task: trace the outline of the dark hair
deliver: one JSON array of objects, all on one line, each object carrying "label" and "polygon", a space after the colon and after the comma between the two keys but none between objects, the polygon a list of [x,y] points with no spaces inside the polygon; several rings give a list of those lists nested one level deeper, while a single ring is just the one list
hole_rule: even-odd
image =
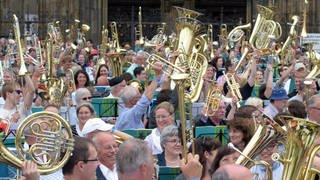
[{"label": "dark hair", "polygon": [[169,102],[171,98],[172,92],[172,90],[168,89],[162,89],[157,96],[156,101],[157,99],[157,104],[159,104],[165,101],[168,101]]},{"label": "dark hair", "polygon": [[74,148],[72,154],[62,169],[63,175],[69,175],[73,173],[74,166],[80,161],[83,161],[88,160],[89,156],[90,156],[89,147],[90,146],[92,146],[94,149],[94,144],[89,139],[81,137],[78,137],[74,136],[75,140],[76,144],[75,142]]},{"label": "dark hair", "polygon": [[45,110],[50,107],[54,107],[55,108],[59,110],[57,111],[60,111],[60,107],[54,104],[50,104],[52,103],[48,104],[44,107],[44,111]]},{"label": "dark hair", "polygon": [[210,175],[211,177],[215,171],[220,167],[220,160],[225,156],[232,154],[236,152],[234,149],[230,148],[226,145],[223,146],[219,148],[215,158],[213,162],[209,171]]},{"label": "dark hair", "polygon": [[95,84],[97,84],[97,81],[100,76],[100,71],[102,67],[105,67],[109,72],[109,69],[107,65],[105,64],[101,64],[98,69],[96,75],[95,80]]},{"label": "dark hair", "polygon": [[233,128],[234,128],[242,132],[243,134],[243,141],[245,142],[245,146],[247,145],[254,134],[254,124],[253,119],[242,118],[236,117],[235,118],[228,121],[227,126],[228,129]]},{"label": "dark hair", "polygon": [[234,115],[235,118],[239,117],[244,118],[252,118],[252,113],[257,110],[258,110],[257,107],[256,107],[252,105],[243,105],[245,106],[240,106],[242,107],[238,108]]},{"label": "dark hair", "polygon": [[92,44],[93,44],[93,40],[91,39],[87,39],[87,43],[88,41]]},{"label": "dark hair", "polygon": [[81,104],[77,106],[76,110],[76,114],[78,115],[81,108],[83,107],[87,107],[90,111],[90,112],[93,116],[95,113],[95,111],[91,103],[83,102],[85,103],[81,103]]},{"label": "dark hair", "polygon": [[223,58],[224,57],[219,56],[215,56],[217,57],[214,57],[210,63],[210,64],[216,68],[218,71],[219,69],[217,67],[218,58],[219,60],[221,58],[223,61],[222,67],[225,67],[225,62]]},{"label": "dark hair", "polygon": [[229,69],[230,68],[234,65],[232,64],[231,60],[227,60],[225,63],[225,67],[227,72]]},{"label": "dark hair", "polygon": [[123,76],[125,81],[126,81],[126,83],[133,79],[133,77],[131,73],[127,72],[124,73],[120,76]]},{"label": "dark hair", "polygon": [[144,67],[140,66],[139,66],[135,68],[134,71],[134,75],[136,78],[138,74],[139,76],[142,72],[143,70],[144,72]]},{"label": "dark hair", "polygon": [[288,106],[288,110],[290,114],[291,115],[295,117],[302,118],[303,118],[303,119],[307,117],[306,107],[305,107],[304,103],[300,102],[302,101],[295,100],[291,100],[290,102],[289,100]]},{"label": "dark hair", "polygon": [[[221,147],[221,143],[215,139],[211,137],[204,136],[200,136],[202,137],[197,138],[195,142],[195,154],[198,154],[199,156],[199,160],[203,167],[204,167],[202,171],[202,177],[205,173],[206,169],[206,159],[204,155],[206,151],[207,152],[210,154],[211,154],[211,151],[216,150]],[[190,148],[189,146],[189,152],[193,151],[192,150],[191,146]]]},{"label": "dark hair", "polygon": [[77,86],[78,84],[79,83],[77,79],[80,73],[84,74],[86,78],[87,81],[86,82],[85,87],[88,87],[89,85],[89,81],[90,83],[89,77],[86,71],[85,71],[81,69],[82,70],[78,70],[75,74],[74,77],[74,81]]}]

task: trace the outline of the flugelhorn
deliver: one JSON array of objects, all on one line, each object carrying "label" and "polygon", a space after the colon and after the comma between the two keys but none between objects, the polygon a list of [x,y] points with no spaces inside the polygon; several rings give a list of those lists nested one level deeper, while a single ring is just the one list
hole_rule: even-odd
[{"label": "flugelhorn", "polygon": [[[14,154],[6,148],[0,139],[0,149],[1,153],[0,160],[2,162],[10,165],[17,168],[22,168],[22,162],[26,160],[27,155],[38,167],[38,171],[42,174],[49,174],[54,172],[62,168],[67,161],[71,154],[73,149],[74,141],[71,128],[68,124],[62,117],[57,114],[49,112],[38,112],[29,116],[21,122],[16,132],[15,144],[18,155]],[[29,151],[24,149],[22,139],[23,135],[29,138],[34,138],[36,142],[30,145]]]},{"label": "flugelhorn", "polygon": [[13,27],[15,35],[16,45],[17,43],[18,52],[20,60],[20,66],[18,74],[20,76],[24,76],[28,72],[25,65],[25,61],[24,60],[22,47],[20,37],[21,34],[20,33],[19,21],[16,15],[14,14],[13,13],[14,22]]},{"label": "flugelhorn", "polygon": [[[209,116],[213,116],[215,114],[219,107],[220,102],[223,97],[221,91],[221,89],[216,85],[214,81],[213,81],[209,90],[207,94],[207,95],[204,107],[205,107],[205,111],[204,115],[207,117]],[[212,113],[209,113],[210,112]]]}]

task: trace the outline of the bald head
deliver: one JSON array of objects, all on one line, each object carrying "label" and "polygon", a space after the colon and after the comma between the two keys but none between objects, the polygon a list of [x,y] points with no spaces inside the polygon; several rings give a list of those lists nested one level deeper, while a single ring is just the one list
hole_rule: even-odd
[{"label": "bald head", "polygon": [[108,81],[107,76],[100,76],[99,78],[98,76],[97,83],[96,85],[99,86],[107,86],[108,85]]},{"label": "bald head", "polygon": [[250,171],[250,170],[245,167],[239,165],[233,164],[228,164],[226,165],[225,165],[216,170],[216,171],[212,176],[212,180],[253,180],[253,177]]}]

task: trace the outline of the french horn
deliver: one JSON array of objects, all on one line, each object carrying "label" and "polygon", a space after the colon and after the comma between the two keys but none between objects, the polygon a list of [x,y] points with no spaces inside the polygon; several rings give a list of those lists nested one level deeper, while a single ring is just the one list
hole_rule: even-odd
[{"label": "french horn", "polygon": [[[38,112],[29,116],[21,122],[16,132],[15,144],[18,155],[14,154],[6,148],[1,139],[0,144],[0,162],[2,162],[9,165],[20,169],[22,166],[22,162],[28,158],[36,164],[37,164],[38,170],[40,174],[49,174],[61,169],[68,160],[71,155],[73,150],[74,142],[72,131],[69,125],[62,117],[57,114],[49,112]],[[25,150],[23,146],[22,137],[24,136],[27,138],[35,138],[35,143],[28,146],[30,146],[29,150]]]}]

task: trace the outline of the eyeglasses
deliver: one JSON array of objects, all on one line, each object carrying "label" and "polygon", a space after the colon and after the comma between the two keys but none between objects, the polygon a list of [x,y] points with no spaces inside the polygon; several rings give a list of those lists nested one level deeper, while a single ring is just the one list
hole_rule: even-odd
[{"label": "eyeglasses", "polygon": [[91,100],[93,98],[91,97],[86,97],[82,98],[82,100],[87,101],[87,100]]},{"label": "eyeglasses", "polygon": [[89,162],[94,162],[99,161],[98,158],[94,158],[96,159],[93,159],[89,160],[91,159],[86,160],[82,160],[86,163]]},{"label": "eyeglasses", "polygon": [[154,117],[159,120],[162,119],[166,119],[171,115],[163,116],[165,115],[162,115]]},{"label": "eyeglasses", "polygon": [[181,144],[181,140],[179,139],[172,139],[174,140],[170,140],[166,141],[174,144]]},{"label": "eyeglasses", "polygon": [[21,90],[16,90],[14,91],[18,94],[22,94],[23,91]]}]

